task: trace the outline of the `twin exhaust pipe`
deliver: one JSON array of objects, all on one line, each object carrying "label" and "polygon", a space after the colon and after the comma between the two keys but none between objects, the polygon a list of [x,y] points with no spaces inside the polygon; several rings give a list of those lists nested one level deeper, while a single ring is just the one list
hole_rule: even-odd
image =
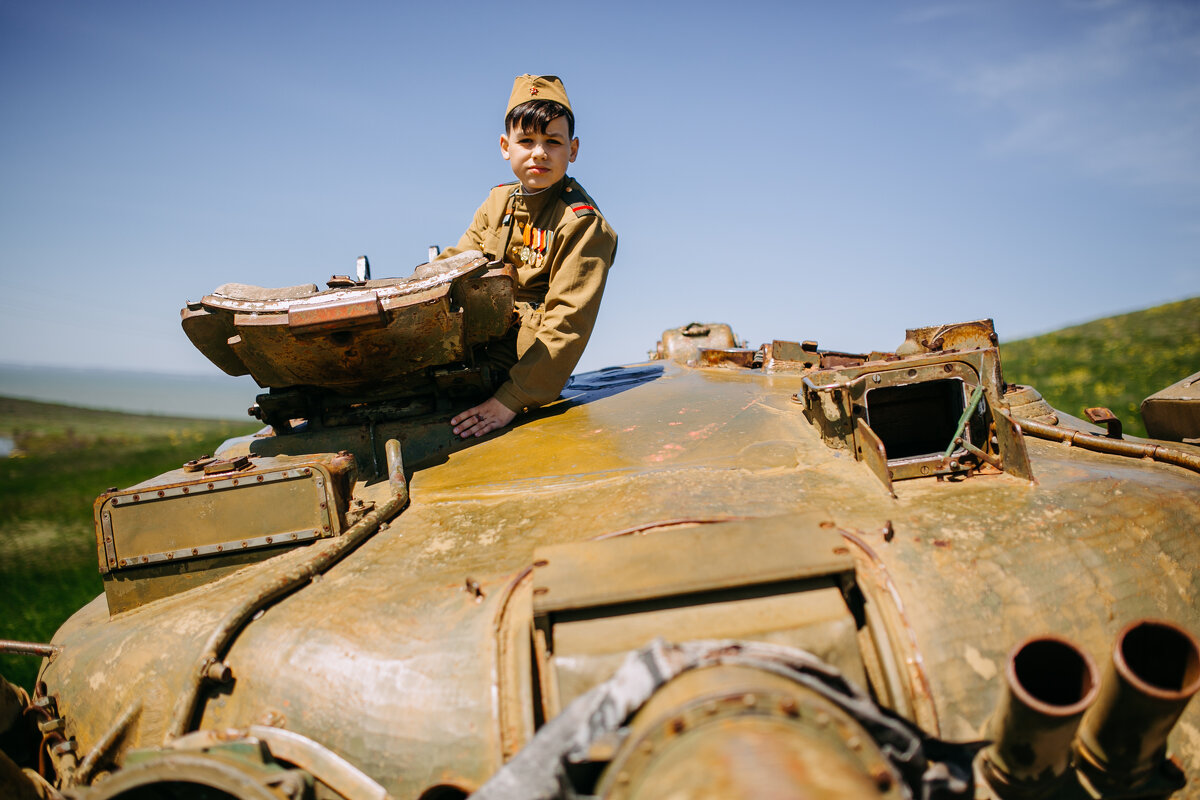
[{"label": "twin exhaust pipe", "polygon": [[1053,636],[1035,637],[1019,645],[1008,658],[1005,671],[1006,685],[990,725],[991,744],[980,754],[979,771],[997,796],[1009,800],[1068,797],[1082,788],[1085,796],[1111,798],[1156,796],[1165,797],[1185,785],[1183,773],[1166,758],[1167,738],[1192,696],[1200,689],[1200,645],[1191,634],[1171,622],[1145,619],[1130,624],[1118,634],[1103,680],[1090,655],[1068,640]]}]

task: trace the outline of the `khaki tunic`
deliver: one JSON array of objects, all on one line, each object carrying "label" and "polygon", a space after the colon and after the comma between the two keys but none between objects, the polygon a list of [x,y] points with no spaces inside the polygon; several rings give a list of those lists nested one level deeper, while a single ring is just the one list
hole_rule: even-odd
[{"label": "khaki tunic", "polygon": [[[512,265],[519,276],[516,291],[519,326],[515,336],[515,363],[510,365],[508,378],[494,396],[510,410],[518,412],[556,400],[581,356],[594,327],[608,271],[616,254],[617,236],[599,212],[594,202],[574,179],[566,177],[559,184],[532,195],[524,195],[518,182],[493,188],[456,246],[445,251],[443,257],[474,249]],[[546,249],[535,258],[521,255],[525,247],[521,234],[527,226],[554,233]]]}]

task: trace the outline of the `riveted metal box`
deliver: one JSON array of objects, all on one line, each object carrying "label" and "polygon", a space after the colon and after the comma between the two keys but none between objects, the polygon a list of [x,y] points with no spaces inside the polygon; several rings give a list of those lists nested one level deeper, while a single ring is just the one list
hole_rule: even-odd
[{"label": "riveted metal box", "polygon": [[267,558],[285,549],[342,533],[355,476],[355,461],[350,455],[320,454],[311,456],[243,457],[228,461],[213,459],[198,460],[124,490],[110,490],[96,499],[94,510],[99,564],[111,613],[120,611],[215,580],[244,565]]}]

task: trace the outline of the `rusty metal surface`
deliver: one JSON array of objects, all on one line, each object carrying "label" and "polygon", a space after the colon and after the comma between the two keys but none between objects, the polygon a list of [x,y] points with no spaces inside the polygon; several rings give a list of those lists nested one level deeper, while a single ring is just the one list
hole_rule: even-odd
[{"label": "rusty metal surface", "polygon": [[1150,437],[1175,441],[1200,440],[1200,371],[1144,399],[1140,407],[1140,411]]},{"label": "rusty metal surface", "polygon": [[[1176,466],[1091,452],[1008,432],[1025,448],[1037,483],[1010,474],[979,474],[956,480],[919,479],[894,483],[894,499],[852,452],[830,448],[791,398],[802,391],[801,375],[744,370],[694,370],[666,361],[656,377],[622,383],[623,370],[611,370],[568,399],[534,414],[503,435],[461,445],[412,476],[412,505],[388,526],[302,591],[284,597],[248,623],[224,656],[235,680],[207,689],[196,719],[206,729],[270,723],[322,743],[398,797],[413,797],[434,784],[475,788],[528,738],[529,636],[533,582],[520,576],[534,561],[534,550],[638,528],[648,540],[671,521],[817,514],[869,547],[879,565],[859,570],[860,583],[875,569],[885,576],[873,604],[895,645],[879,658],[893,658],[910,699],[893,701],[947,738],[978,738],[996,701],[1006,651],[1037,631],[1069,636],[1095,657],[1107,650],[1116,632],[1131,619],[1154,615],[1195,631],[1200,618],[1200,477]],[[123,746],[162,742],[171,712],[213,630],[244,594],[260,590],[268,565],[255,565],[203,587],[109,619],[102,600],[83,609],[54,638],[63,651],[42,673],[84,751],[95,745],[136,695],[145,703]],[[1200,772],[1200,710],[1186,709],[1171,744],[1188,770]],[[289,564],[304,553],[279,556]]]},{"label": "rusty metal surface", "polygon": [[512,323],[514,279],[511,269],[488,269],[487,260],[474,253],[446,260],[450,268],[427,277],[387,281],[368,281],[322,292],[272,298],[269,290],[216,293],[186,307],[181,312],[182,327],[198,349],[229,374],[251,374],[260,386],[276,388],[295,386],[320,387],[341,392],[357,392],[430,367],[464,360],[471,346],[502,336]]},{"label": "rusty metal surface", "polygon": [[785,798],[797,796],[795,787],[803,787],[804,797],[814,800],[845,798],[902,798],[900,779],[859,724],[831,702],[779,676],[753,669],[728,666],[690,671],[669,683],[631,720],[628,738],[601,780],[597,794],[610,800],[642,800],[676,796],[717,800],[724,798]]}]

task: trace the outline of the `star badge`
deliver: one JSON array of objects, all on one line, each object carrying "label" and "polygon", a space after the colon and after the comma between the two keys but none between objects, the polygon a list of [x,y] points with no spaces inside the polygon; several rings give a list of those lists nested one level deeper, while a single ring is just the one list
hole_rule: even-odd
[{"label": "star badge", "polygon": [[537,95],[539,91],[537,87],[531,87],[530,90],[530,95],[532,96]]}]

